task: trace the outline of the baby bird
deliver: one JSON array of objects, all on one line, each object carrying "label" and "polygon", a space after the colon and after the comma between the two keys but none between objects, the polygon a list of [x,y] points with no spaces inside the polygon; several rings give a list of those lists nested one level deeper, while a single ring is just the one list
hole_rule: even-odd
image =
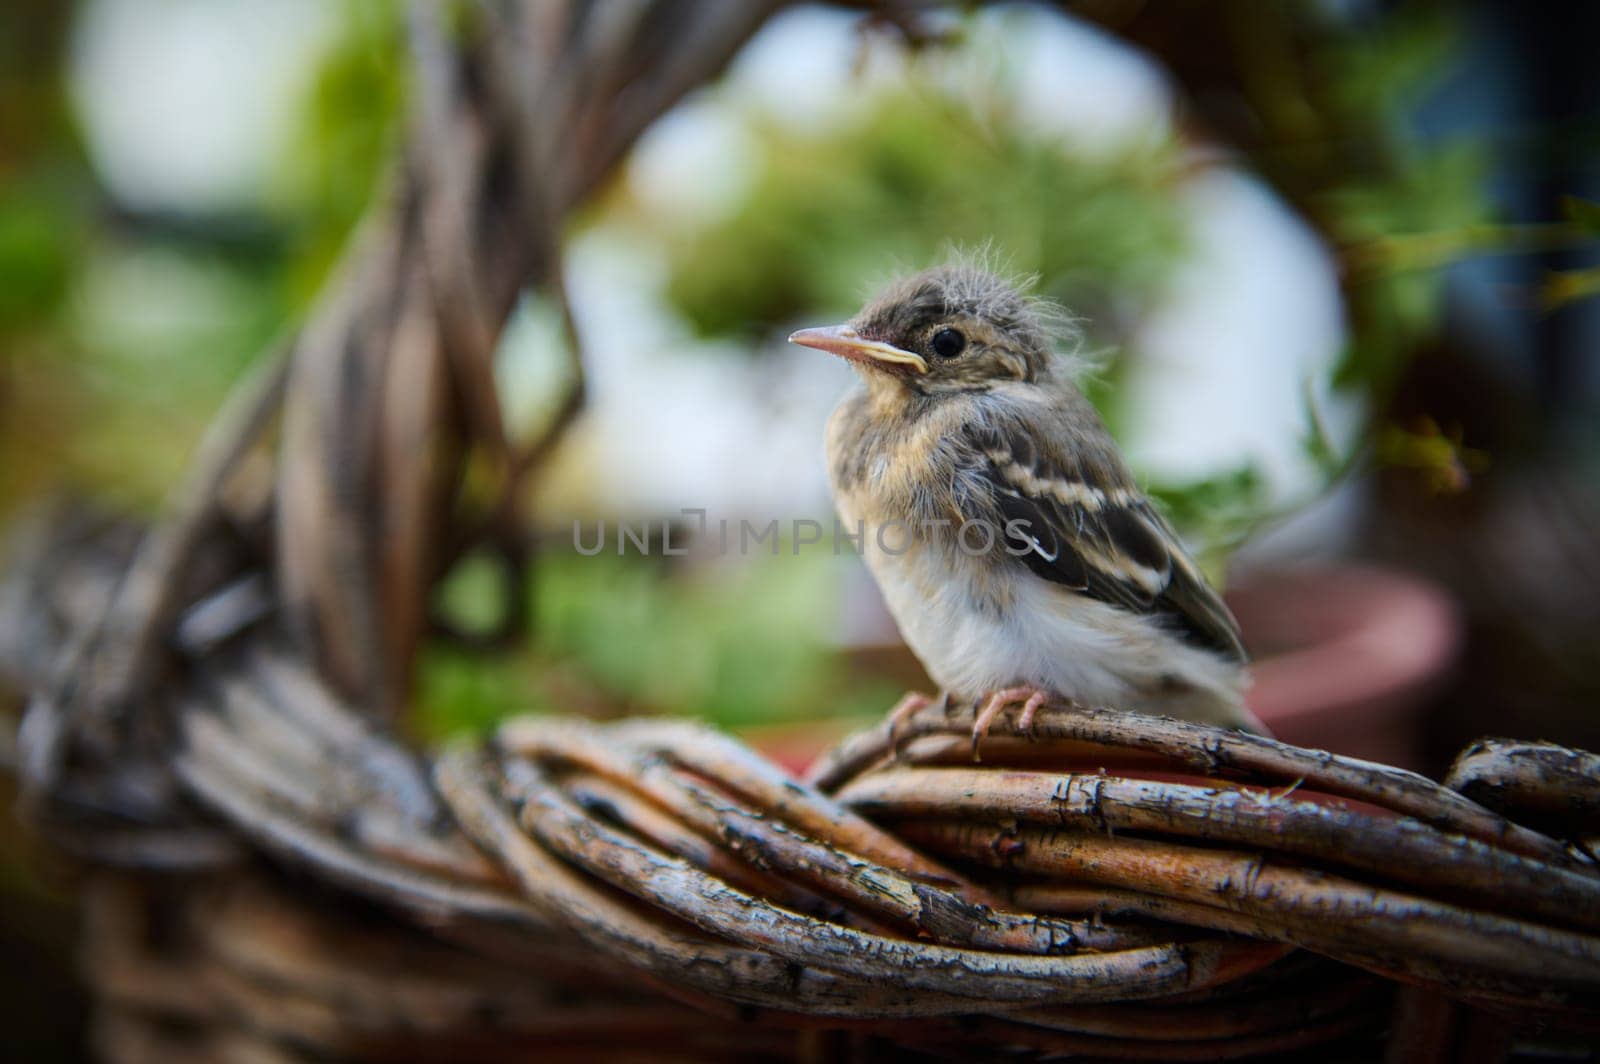
[{"label": "baby bird", "polygon": [[[836,504],[846,529],[863,528],[862,551],[908,644],[946,695],[983,704],[973,729],[975,746],[999,714],[1020,703],[1023,731],[1049,698],[1262,731],[1242,702],[1247,660],[1236,622],[1181,545],[1173,530],[1138,487],[1094,408],[1056,365],[1046,309],[980,268],[943,265],[896,283],[844,325],[800,330],[789,341],[836,354],[852,362],[863,382],[837,408],[827,428],[826,452]],[[928,702],[911,695],[896,711],[897,720]]]}]

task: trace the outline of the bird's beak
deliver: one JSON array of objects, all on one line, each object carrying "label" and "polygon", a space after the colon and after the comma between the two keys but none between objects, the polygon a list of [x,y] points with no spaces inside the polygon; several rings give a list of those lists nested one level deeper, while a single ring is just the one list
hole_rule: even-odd
[{"label": "bird's beak", "polygon": [[889,344],[863,338],[849,325],[801,329],[788,338],[791,343],[830,352],[850,360],[869,365],[876,363],[908,367],[919,373],[928,373],[928,364],[922,356]]}]

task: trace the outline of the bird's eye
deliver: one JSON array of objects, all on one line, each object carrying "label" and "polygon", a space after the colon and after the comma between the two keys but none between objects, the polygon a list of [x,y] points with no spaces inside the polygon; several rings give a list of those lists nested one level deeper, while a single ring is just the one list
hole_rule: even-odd
[{"label": "bird's eye", "polygon": [[932,336],[930,345],[933,353],[942,358],[952,358],[958,355],[964,349],[966,341],[962,333],[955,329],[946,327],[939,330]]}]

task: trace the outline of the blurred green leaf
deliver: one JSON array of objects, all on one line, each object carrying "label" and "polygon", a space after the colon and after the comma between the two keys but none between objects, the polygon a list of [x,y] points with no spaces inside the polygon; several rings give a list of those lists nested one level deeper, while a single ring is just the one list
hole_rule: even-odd
[{"label": "blurred green leaf", "polygon": [[670,233],[670,299],[703,335],[753,336],[791,322],[802,312],[853,313],[868,286],[883,280],[886,267],[911,268],[939,260],[955,248],[992,249],[1003,269],[1040,276],[1042,293],[1082,310],[1151,293],[1185,246],[1181,212],[1172,193],[1179,158],[1170,144],[1095,159],[1074,157],[1056,140],[1036,139],[1009,123],[987,123],[969,105],[934,93],[889,93],[842,129],[807,136],[756,125],[762,160],[760,178],[724,221],[700,232]]},{"label": "blurred green leaf", "polygon": [[1246,463],[1227,473],[1189,483],[1151,485],[1150,493],[1173,523],[1184,531],[1196,550],[1196,559],[1210,580],[1221,588],[1227,558],[1269,513],[1265,480],[1254,464]]},{"label": "blurred green leaf", "polygon": [[1347,355],[1335,380],[1341,387],[1360,387],[1381,402],[1418,341],[1437,326],[1444,277],[1438,268],[1483,245],[1482,233],[1493,217],[1484,190],[1486,159],[1483,145],[1461,142],[1406,156],[1382,176],[1345,181],[1324,191],[1318,200],[1360,283],[1353,287],[1355,326]]},{"label": "blurred green leaf", "polygon": [[68,290],[78,260],[82,226],[73,208],[61,195],[38,182],[8,181],[0,184],[0,296],[0,335],[46,321],[56,312]]},{"label": "blurred green leaf", "polygon": [[[573,685],[588,688],[584,698],[613,712],[682,714],[728,726],[881,712],[896,694],[886,682],[862,682],[848,674],[837,648],[826,641],[839,613],[840,566],[830,552],[814,549],[794,555],[784,552],[695,567],[668,565],[666,558],[604,552],[593,557],[561,552],[540,558],[529,584],[534,633],[531,645],[519,653],[482,660],[443,650],[431,651],[424,662],[420,699],[424,733],[434,738],[483,729],[513,713],[538,712],[551,705],[573,706]],[[490,607],[493,595],[481,573],[469,571],[450,583],[453,608],[471,614]],[[558,695],[551,694],[552,682],[565,685]],[[611,525],[608,549],[617,542]]]},{"label": "blurred green leaf", "polygon": [[1570,195],[1562,197],[1563,216],[1587,233],[1600,235],[1600,203]]},{"label": "blurred green leaf", "polygon": [[1343,120],[1367,123],[1402,122],[1419,97],[1427,91],[1429,82],[1440,77],[1460,42],[1459,18],[1453,12],[1412,3],[1394,10],[1375,24],[1348,26],[1344,32],[1324,35],[1325,44],[1318,54],[1318,68],[1325,77],[1328,101],[1340,109]]},{"label": "blurred green leaf", "polygon": [[775,559],[751,558],[686,579],[675,576],[660,560],[603,554],[594,557],[558,556],[542,562],[534,587],[534,616],[540,651],[578,662],[622,700],[729,722],[799,716],[816,710],[810,703],[831,663],[829,653],[816,634],[829,630],[837,605],[831,590],[836,582],[816,577],[832,558],[813,554]]},{"label": "blurred green leaf", "polygon": [[1488,468],[1488,457],[1484,452],[1465,446],[1459,428],[1446,432],[1430,418],[1422,417],[1410,428],[1390,424],[1384,427],[1377,440],[1377,457],[1380,462],[1390,467],[1410,469],[1420,474],[1432,492],[1455,495],[1467,489],[1474,474]]},{"label": "blurred green leaf", "polygon": [[1600,265],[1589,268],[1548,273],[1541,288],[1541,306],[1547,311],[1553,311],[1582,300],[1600,296]]},{"label": "blurred green leaf", "polygon": [[510,716],[547,711],[551,707],[541,700],[539,690],[526,660],[518,655],[480,655],[441,645],[429,645],[419,664],[413,725],[426,741],[439,743],[463,737],[484,736]]},{"label": "blurred green leaf", "polygon": [[349,233],[366,210],[398,146],[404,112],[408,72],[401,7],[398,0],[344,0],[339,6],[342,25],[304,96],[295,141],[282,158],[277,183],[279,209],[293,227],[294,238],[288,278],[290,295],[300,307],[310,304],[337,258]]}]

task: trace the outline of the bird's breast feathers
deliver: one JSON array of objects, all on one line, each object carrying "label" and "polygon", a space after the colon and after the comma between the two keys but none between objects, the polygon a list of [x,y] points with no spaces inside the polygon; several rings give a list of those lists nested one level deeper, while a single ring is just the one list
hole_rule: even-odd
[{"label": "bird's breast feathers", "polygon": [[863,539],[863,554],[909,646],[940,687],[967,698],[1021,682],[1059,692],[1084,704],[1157,712],[1174,712],[1173,690],[1189,690],[1198,709],[1180,715],[1230,724],[1243,678],[1239,666],[1177,637],[1154,617],[1113,606],[1038,577],[1022,565],[999,564],[932,537],[913,542],[907,550],[891,538],[888,550],[870,533]]},{"label": "bird's breast feathers", "polygon": [[[830,424],[827,447],[837,506],[846,526],[863,528],[862,551],[908,643],[940,686],[966,696],[1021,682],[1038,684],[1087,703],[1172,711],[1170,691],[1181,688],[1209,693],[1191,717],[1228,718],[1243,680],[1243,653],[1232,617],[1200,575],[1165,521],[1133,485],[1114,450],[1096,449],[1097,441],[1053,439],[1061,424],[1012,416],[1012,411],[948,404],[919,423],[887,424],[847,401]],[[962,536],[962,522],[979,523],[988,529]]]}]

